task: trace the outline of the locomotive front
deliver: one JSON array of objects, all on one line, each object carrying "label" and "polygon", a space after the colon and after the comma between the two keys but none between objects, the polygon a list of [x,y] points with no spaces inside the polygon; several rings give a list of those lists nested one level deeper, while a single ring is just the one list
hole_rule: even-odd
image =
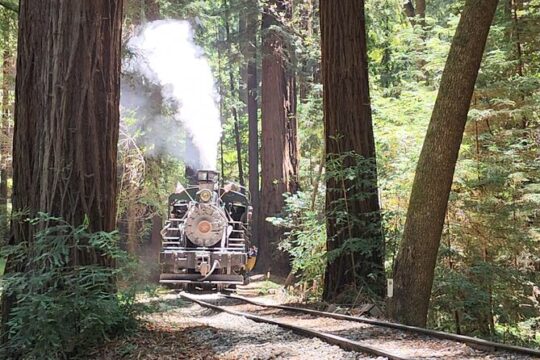
[{"label": "locomotive front", "polygon": [[181,187],[169,197],[169,217],[162,231],[162,249],[160,255],[161,274],[159,282],[169,284],[203,284],[225,286],[244,283],[247,271],[249,240],[249,225],[252,211],[247,190],[237,185],[233,184],[218,188],[218,174],[214,171],[198,171],[197,176],[198,185],[185,188]]}]

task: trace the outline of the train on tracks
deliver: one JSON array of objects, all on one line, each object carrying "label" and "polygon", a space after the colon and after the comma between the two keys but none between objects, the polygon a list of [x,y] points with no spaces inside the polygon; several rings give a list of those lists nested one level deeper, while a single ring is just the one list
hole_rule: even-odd
[{"label": "train on tracks", "polygon": [[206,289],[219,289],[247,283],[247,273],[253,268],[256,258],[256,248],[250,244],[250,226],[252,214],[249,191],[243,187],[232,183],[220,187],[218,172],[200,169],[196,174],[196,183],[185,188],[181,186],[169,198],[168,218],[161,232],[162,244],[160,255],[160,283],[188,289],[199,287]]}]

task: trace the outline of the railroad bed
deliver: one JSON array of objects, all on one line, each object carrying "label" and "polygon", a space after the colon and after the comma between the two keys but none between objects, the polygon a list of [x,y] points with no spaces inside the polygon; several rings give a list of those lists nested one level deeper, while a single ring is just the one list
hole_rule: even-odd
[{"label": "railroad bed", "polygon": [[210,298],[189,294],[181,293],[182,298],[196,303],[204,307],[242,317],[261,323],[268,323],[290,330],[299,335],[312,338],[316,337],[332,345],[336,345],[348,351],[354,351],[381,358],[394,359],[531,359],[540,358],[540,351],[494,343],[478,339],[389,323],[375,320],[321,312],[307,309],[262,304],[237,296],[228,296],[224,295]]}]

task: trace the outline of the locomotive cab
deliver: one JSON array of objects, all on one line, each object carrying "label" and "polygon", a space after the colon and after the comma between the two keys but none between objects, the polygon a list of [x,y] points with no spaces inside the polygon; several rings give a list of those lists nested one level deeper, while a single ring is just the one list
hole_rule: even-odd
[{"label": "locomotive cab", "polygon": [[248,267],[248,257],[252,257],[252,252],[247,252],[251,247],[249,236],[251,207],[248,190],[234,184],[220,187],[218,173],[214,171],[202,170],[197,173],[197,185],[186,188],[181,187],[169,197],[169,217],[162,231],[162,247],[160,255],[160,282],[167,284],[214,284],[222,287],[230,285],[243,284]]}]

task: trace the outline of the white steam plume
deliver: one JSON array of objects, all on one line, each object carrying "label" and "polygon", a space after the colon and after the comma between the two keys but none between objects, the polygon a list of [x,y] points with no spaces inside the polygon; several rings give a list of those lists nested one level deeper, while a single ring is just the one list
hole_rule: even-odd
[{"label": "white steam plume", "polygon": [[[131,55],[124,63],[124,72],[132,77],[141,77],[144,83],[150,83],[159,87],[163,103],[172,109],[172,122],[160,114],[155,116],[146,116],[146,120],[141,120],[140,115],[148,112],[140,107],[153,106],[149,98],[139,89],[122,85],[122,106],[126,109],[134,110],[138,122],[138,126],[151,133],[146,139],[153,144],[155,153],[167,153],[172,156],[182,157],[185,163],[196,169],[216,169],[217,147],[222,131],[217,103],[218,97],[210,67],[202,49],[194,43],[192,30],[189,22],[174,20],[159,20],[147,24],[133,37],[127,43],[128,50]],[[175,139],[170,137],[181,137],[180,129],[184,129],[187,138],[186,151],[180,155],[179,146],[180,138]]]}]

